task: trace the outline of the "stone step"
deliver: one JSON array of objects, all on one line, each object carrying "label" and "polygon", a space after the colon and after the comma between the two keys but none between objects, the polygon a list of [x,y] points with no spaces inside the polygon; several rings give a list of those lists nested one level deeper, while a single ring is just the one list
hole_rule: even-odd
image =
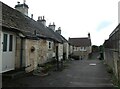
[{"label": "stone step", "polygon": [[24,70],[11,70],[13,71],[6,72],[2,74],[3,80],[6,79],[13,79],[17,78],[22,77],[26,74]]}]

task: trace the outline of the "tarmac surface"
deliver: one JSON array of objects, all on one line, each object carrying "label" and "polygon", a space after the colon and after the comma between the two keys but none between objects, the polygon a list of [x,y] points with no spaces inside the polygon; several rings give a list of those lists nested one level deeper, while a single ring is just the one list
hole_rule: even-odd
[{"label": "tarmac surface", "polygon": [[50,75],[42,77],[40,76],[31,75],[24,77],[7,81],[8,82],[3,83],[3,87],[113,87],[113,85],[111,79],[110,74],[107,73],[107,71],[106,67],[103,63],[103,61],[96,59],[92,60],[74,60],[67,63],[67,67],[62,71],[52,71],[51,70]]}]

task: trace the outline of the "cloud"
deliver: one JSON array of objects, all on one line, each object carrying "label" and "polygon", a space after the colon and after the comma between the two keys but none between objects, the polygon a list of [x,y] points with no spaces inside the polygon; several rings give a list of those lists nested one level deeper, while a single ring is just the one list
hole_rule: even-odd
[{"label": "cloud", "polygon": [[98,26],[96,30],[96,31],[100,31],[108,27],[113,23],[109,21],[102,21]]}]

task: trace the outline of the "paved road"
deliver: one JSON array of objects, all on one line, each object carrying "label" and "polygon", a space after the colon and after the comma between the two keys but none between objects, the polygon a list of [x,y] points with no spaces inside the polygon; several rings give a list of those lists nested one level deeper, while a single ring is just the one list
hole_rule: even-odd
[{"label": "paved road", "polygon": [[33,76],[33,75],[19,79],[15,80],[14,81],[9,83],[8,85],[6,83],[6,86],[17,86],[17,87],[21,86],[28,87],[111,87],[114,85],[111,83],[111,79],[109,74],[107,73],[105,65],[101,62],[103,61],[97,60],[75,60],[70,62],[68,67],[66,67],[63,71],[59,72],[50,72],[52,73],[48,76],[44,77],[37,76]]}]

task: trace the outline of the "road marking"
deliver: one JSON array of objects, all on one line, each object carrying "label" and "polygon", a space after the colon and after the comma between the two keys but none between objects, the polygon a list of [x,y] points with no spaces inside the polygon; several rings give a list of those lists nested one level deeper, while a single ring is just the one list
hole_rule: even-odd
[{"label": "road marking", "polygon": [[96,66],[96,63],[91,63],[88,65],[95,66]]}]

